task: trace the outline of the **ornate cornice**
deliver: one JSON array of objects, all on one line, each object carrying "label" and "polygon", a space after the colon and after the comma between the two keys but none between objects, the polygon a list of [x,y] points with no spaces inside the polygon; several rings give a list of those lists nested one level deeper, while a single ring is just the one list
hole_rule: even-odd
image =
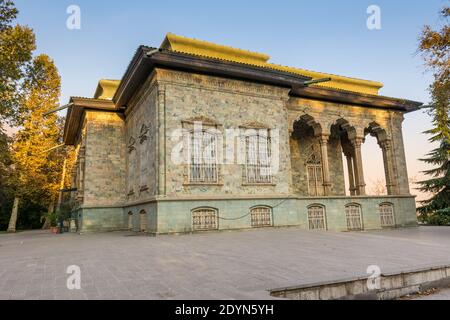
[{"label": "ornate cornice", "polygon": [[171,70],[161,69],[157,69],[157,78],[158,83],[162,83],[193,88],[204,89],[214,91],[266,98],[278,100],[282,100],[288,97],[289,89],[238,80],[230,79],[225,79],[214,76],[211,76]]},{"label": "ornate cornice", "polygon": [[213,119],[209,118],[205,116],[201,115],[202,116],[197,116],[182,120],[182,123],[185,124],[192,125],[196,123],[201,123],[202,125],[211,126],[222,126],[218,122]]},{"label": "ornate cornice", "polygon": [[241,125],[240,127],[246,129],[269,129],[271,128],[267,125],[257,121],[248,121]]}]

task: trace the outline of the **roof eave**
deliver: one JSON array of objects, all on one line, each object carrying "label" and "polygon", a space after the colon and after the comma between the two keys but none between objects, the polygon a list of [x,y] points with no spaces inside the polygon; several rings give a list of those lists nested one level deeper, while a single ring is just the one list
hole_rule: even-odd
[{"label": "roof eave", "polygon": [[141,46],[131,62],[115,95],[114,100],[117,108],[126,107],[129,100],[142,83],[144,83],[146,78],[155,67],[165,68],[225,77],[236,79],[246,80],[289,88],[293,85],[299,85],[311,78],[298,75],[287,72],[261,67],[215,59],[206,58],[175,52],[165,50],[161,50],[147,57],[147,52],[158,49]]},{"label": "roof eave", "polygon": [[315,86],[308,87],[302,86],[294,86],[290,93],[293,96],[336,103],[360,106],[374,108],[387,109],[399,111],[407,113],[419,110],[423,103],[409,100],[388,97],[376,95],[372,95],[334,89]]},{"label": "roof eave", "polygon": [[97,99],[86,98],[78,97],[71,97],[70,100],[71,105],[69,106],[66,117],[63,136],[64,144],[69,145],[75,145],[77,142],[77,138],[83,122],[82,120],[84,115],[85,111],[90,110],[100,111],[107,112],[118,112],[113,102],[109,100]]}]

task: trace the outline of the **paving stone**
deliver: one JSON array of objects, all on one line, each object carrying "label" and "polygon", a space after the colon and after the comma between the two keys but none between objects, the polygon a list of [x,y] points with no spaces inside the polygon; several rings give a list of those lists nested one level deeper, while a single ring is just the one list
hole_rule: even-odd
[{"label": "paving stone", "polygon": [[[279,288],[366,275],[367,266],[378,264],[383,272],[398,272],[426,267],[450,264],[450,228],[440,227],[422,227],[407,229],[357,233],[315,233],[295,228],[193,235],[185,236],[127,237],[125,232],[81,235],[74,234],[53,235],[42,231],[0,235],[1,254],[0,266],[3,276],[0,280],[0,299],[77,299],[257,299],[269,299],[268,289]],[[82,290],[67,290],[66,285],[66,269],[69,264],[80,265]],[[447,298],[447,290],[434,296]],[[31,260],[36,265],[31,268],[25,267]]]}]

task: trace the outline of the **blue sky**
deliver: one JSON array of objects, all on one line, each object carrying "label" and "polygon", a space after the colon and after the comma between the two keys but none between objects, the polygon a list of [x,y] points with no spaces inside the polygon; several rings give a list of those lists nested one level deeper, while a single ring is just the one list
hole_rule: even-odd
[{"label": "blue sky", "polygon": [[[275,63],[331,73],[380,81],[385,85],[380,94],[426,102],[430,101],[427,89],[432,77],[424,72],[422,60],[416,53],[419,34],[424,24],[439,26],[438,10],[450,1],[440,0],[340,0],[318,0],[314,1],[292,0],[252,1],[248,0],[206,1],[169,1],[45,0],[15,0],[20,11],[19,22],[33,28],[37,36],[38,53],[47,53],[54,59],[62,77],[62,103],[66,103],[70,96],[92,96],[99,78],[120,79],[139,44],[159,46],[167,32],[269,54]],[[420,111],[406,116],[404,133],[410,176],[416,175],[424,166],[416,159],[422,157],[431,148],[422,132],[430,127],[430,119]],[[381,8],[382,29],[371,31],[366,28],[367,7],[373,4]],[[66,29],[67,7],[73,4],[81,8],[81,30]],[[378,168],[381,155],[371,156],[376,150],[373,141],[368,141],[365,152],[369,168]],[[377,174],[382,175],[382,170],[376,169]]]}]

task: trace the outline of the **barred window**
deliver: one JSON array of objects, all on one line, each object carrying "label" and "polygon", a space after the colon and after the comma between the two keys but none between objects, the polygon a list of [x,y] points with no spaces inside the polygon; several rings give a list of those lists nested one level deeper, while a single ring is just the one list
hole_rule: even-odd
[{"label": "barred window", "polygon": [[268,184],[272,183],[271,153],[271,140],[266,129],[264,134],[260,133],[253,135],[245,136],[246,156],[246,165],[245,169],[246,179],[246,183],[253,184]]},{"label": "barred window", "polygon": [[189,157],[190,161],[189,182],[194,183],[218,183],[217,147],[217,136],[214,134],[207,131],[202,131],[198,132],[191,132],[189,139]]},{"label": "barred window", "polygon": [[345,208],[346,217],[347,223],[347,228],[349,231],[353,231],[362,230],[363,228],[362,222],[361,207],[358,205],[354,204],[352,205],[347,205]]},{"label": "barred window", "polygon": [[308,215],[309,229],[312,230],[325,230],[327,229],[326,225],[325,208],[321,206],[316,205],[308,208]]},{"label": "barred window", "polygon": [[256,207],[258,208],[253,208],[251,211],[251,226],[255,228],[268,227],[269,227],[273,226],[272,219],[272,211],[270,208],[266,207]]},{"label": "barred window", "polygon": [[383,227],[391,227],[395,226],[394,213],[394,209],[392,204],[388,203],[384,203],[379,206],[381,225]]},{"label": "barred window", "polygon": [[192,212],[192,220],[193,230],[195,231],[199,231],[218,230],[218,215],[216,210],[210,209],[197,209]]}]

